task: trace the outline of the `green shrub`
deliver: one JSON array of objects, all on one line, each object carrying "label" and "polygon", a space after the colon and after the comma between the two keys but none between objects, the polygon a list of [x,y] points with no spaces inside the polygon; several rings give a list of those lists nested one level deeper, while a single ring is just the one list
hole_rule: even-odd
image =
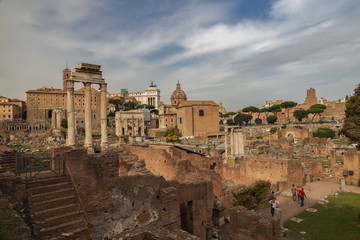
[{"label": "green shrub", "polygon": [[255,120],[255,124],[259,125],[262,124],[262,119],[258,118],[256,119]]},{"label": "green shrub", "polygon": [[303,129],[303,126],[294,126],[294,128],[301,129]]},{"label": "green shrub", "polygon": [[261,136],[257,136],[256,139],[263,139],[263,137]]},{"label": "green shrub", "polygon": [[282,133],[279,129],[277,133],[278,134],[278,138],[279,140],[282,136]]},{"label": "green shrub", "polygon": [[331,129],[327,128],[321,128],[317,129],[314,133],[313,131],[313,137],[324,138],[331,138],[335,137],[335,131]]},{"label": "green shrub", "polygon": [[266,199],[267,187],[267,183],[263,181],[257,181],[255,186],[251,188],[244,189],[240,191],[237,193],[232,192],[233,196],[234,196],[233,205],[235,206],[240,205],[250,209],[257,206],[265,199]]},{"label": "green shrub", "polygon": [[277,127],[273,127],[270,129],[270,133],[273,134],[279,129]]}]

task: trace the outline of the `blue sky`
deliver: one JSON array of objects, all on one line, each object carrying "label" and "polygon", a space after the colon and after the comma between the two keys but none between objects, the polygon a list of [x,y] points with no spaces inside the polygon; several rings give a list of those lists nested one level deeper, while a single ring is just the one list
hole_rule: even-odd
[{"label": "blue sky", "polygon": [[288,100],[304,103],[307,88],[316,88],[318,98],[323,97],[329,100],[335,100],[352,94],[360,78],[360,3],[356,0],[222,0],[105,0],[101,1],[81,0],[32,0],[0,0],[0,95],[25,100],[27,90],[46,86],[61,88],[61,72],[67,62],[72,70],[80,61],[102,65],[103,75],[108,85],[108,91],[114,93],[125,87],[130,91],[143,91],[153,80],[161,91],[161,100],[168,104],[178,79],[189,100],[212,100],[218,103],[222,101],[227,110],[235,111],[251,104],[260,107],[268,100]]}]

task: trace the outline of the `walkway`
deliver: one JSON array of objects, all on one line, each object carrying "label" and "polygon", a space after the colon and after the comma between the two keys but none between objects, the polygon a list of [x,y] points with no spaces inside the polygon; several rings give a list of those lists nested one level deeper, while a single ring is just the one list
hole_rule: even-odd
[{"label": "walkway", "polygon": [[[320,181],[309,183],[304,187],[305,194],[306,192],[307,197],[304,202],[304,207],[300,207],[300,206],[297,202],[292,200],[292,196],[290,192],[290,189],[282,193],[281,196],[278,196],[277,199],[280,203],[280,207],[282,211],[282,217],[281,224],[283,224],[289,220],[293,217],[299,214],[315,204],[322,198],[326,196],[334,195],[336,192],[340,191],[340,184],[336,183]],[[354,186],[346,185],[346,191],[351,192],[360,193],[360,187]],[[262,209],[258,211],[270,215],[270,206],[269,209]]]}]

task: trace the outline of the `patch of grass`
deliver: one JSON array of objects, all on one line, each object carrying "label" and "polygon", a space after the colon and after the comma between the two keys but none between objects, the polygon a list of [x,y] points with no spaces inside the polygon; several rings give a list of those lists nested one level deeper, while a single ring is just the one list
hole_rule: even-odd
[{"label": "patch of grass", "polygon": [[27,149],[33,149],[33,147],[29,145],[16,145],[12,146],[9,146],[10,148],[14,150]]},{"label": "patch of grass", "polygon": [[332,140],[332,141],[334,144],[345,145],[349,145],[352,143],[350,141],[344,140],[334,139],[336,140]]},{"label": "patch of grass", "polygon": [[[327,199],[331,202],[327,205],[317,204],[312,207],[319,210],[318,212],[312,213],[306,211],[296,216],[304,220],[300,223],[296,223],[291,221],[286,222],[283,226],[289,229],[288,237],[295,239],[320,240],[356,239],[360,239],[360,226],[359,228],[360,220],[360,194],[350,193],[339,193],[339,197],[330,197]],[[300,231],[306,231],[305,235],[300,234]]]}]

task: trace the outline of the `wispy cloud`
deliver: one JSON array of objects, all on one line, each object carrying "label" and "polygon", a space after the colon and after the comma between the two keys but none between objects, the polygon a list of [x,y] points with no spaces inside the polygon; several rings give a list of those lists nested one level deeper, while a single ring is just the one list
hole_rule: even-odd
[{"label": "wispy cloud", "polygon": [[240,1],[189,1],[150,1],[146,0],[128,1],[107,0],[103,1],[68,0],[64,1],[22,1],[2,0],[0,4],[0,94],[24,99],[26,90],[44,86],[61,87],[61,72],[67,58],[71,68],[81,61],[102,64],[109,91],[116,92],[123,88],[127,88],[131,91],[140,91],[146,88],[150,80],[154,80],[160,89],[163,102],[168,102],[178,78],[189,99],[210,99],[223,102],[229,110],[235,110],[250,105],[262,106],[266,100],[282,99],[303,102],[307,88],[315,87],[319,95],[331,99],[337,99],[351,93],[359,78],[360,42],[360,6],[356,0],[343,1],[329,0],[287,0],[269,1],[266,8],[262,5],[258,16],[246,14],[243,9],[250,4],[255,4],[259,1],[244,0]]}]

